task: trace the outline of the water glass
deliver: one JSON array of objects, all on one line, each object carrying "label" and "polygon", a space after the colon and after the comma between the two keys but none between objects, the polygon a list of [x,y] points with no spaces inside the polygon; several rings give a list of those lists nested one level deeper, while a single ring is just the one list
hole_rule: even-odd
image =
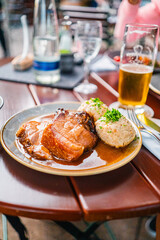
[{"label": "water glass", "polygon": [[75,33],[75,45],[77,49],[78,54],[83,58],[84,62],[85,77],[83,83],[74,88],[74,91],[81,93],[88,94],[95,92],[96,92],[97,88],[98,87],[94,84],[89,83],[88,77],[89,73],[89,67],[90,63],[97,55],[99,51],[101,46],[102,36],[102,26],[101,22],[97,21],[78,21]]}]

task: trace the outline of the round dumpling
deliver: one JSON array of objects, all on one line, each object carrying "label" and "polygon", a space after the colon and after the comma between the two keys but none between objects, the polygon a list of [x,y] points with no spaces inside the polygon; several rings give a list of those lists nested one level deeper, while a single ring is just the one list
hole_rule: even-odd
[{"label": "round dumpling", "polygon": [[96,130],[99,137],[99,138],[107,144],[111,146],[113,146],[117,148],[126,146],[127,145],[134,140],[136,134],[134,129],[132,125],[118,110],[112,109],[112,111],[108,110],[107,111],[102,117],[95,122]]},{"label": "round dumpling", "polygon": [[96,121],[105,113],[108,108],[106,104],[105,105],[102,101],[101,102],[99,98],[91,98],[91,99],[86,101],[82,103],[78,109],[78,111],[85,111],[91,116],[95,119],[93,120]]}]

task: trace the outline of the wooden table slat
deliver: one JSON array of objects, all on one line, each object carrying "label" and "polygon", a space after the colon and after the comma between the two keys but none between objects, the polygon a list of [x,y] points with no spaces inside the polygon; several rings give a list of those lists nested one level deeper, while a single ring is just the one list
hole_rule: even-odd
[{"label": "wooden table slat", "polygon": [[54,88],[46,87],[36,86],[32,86],[32,88],[31,90],[33,94],[33,96],[36,96],[39,100],[40,104],[42,104],[50,102],[57,102],[74,101],[78,101],[76,97],[74,96],[73,92],[69,90],[65,90]]},{"label": "wooden table slat", "polygon": [[80,178],[81,177],[74,178],[70,178],[73,184],[84,212],[84,216],[85,220],[89,221],[118,219],[138,216],[147,215],[155,213],[160,210],[160,205],[159,198],[150,187],[138,173],[130,163],[118,169],[104,174],[92,176]]},{"label": "wooden table slat", "polygon": [[[0,157],[0,167],[1,171],[0,178],[0,211],[4,213],[15,215],[21,215],[39,218],[49,218],[57,220],[65,220],[69,219],[73,220],[77,220],[81,219],[82,214],[76,199],[71,188],[69,183],[66,177],[60,177],[48,174],[44,174],[30,169],[18,163],[13,159],[3,150]],[[27,85],[22,84],[12,83],[1,81],[0,95],[4,98],[4,105],[0,112],[1,125],[10,117],[14,114],[27,108],[32,107],[35,105],[34,101],[31,94],[28,89]]]},{"label": "wooden table slat", "polygon": [[[63,177],[39,172],[26,167],[16,162],[15,160],[8,156],[8,154],[3,151],[0,158],[0,167],[1,171],[0,180],[0,212],[1,212],[13,215],[29,216],[33,218],[41,219],[64,220],[80,220],[82,216],[81,211],[66,177]],[[6,209],[8,204],[8,210]]]},{"label": "wooden table slat", "polygon": [[137,156],[132,162],[134,165],[138,170],[141,174],[151,186],[152,186],[159,196],[160,196],[160,162],[153,154],[148,151],[143,147],[142,148],[140,152]]}]

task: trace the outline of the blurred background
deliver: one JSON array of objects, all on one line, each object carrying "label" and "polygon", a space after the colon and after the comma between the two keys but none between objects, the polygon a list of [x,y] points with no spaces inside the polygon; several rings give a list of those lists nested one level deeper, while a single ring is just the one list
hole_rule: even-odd
[{"label": "blurred background", "polygon": [[[68,15],[73,24],[79,19],[84,20],[101,20],[103,27],[103,44],[106,49],[111,48],[120,48],[120,43],[116,43],[113,37],[114,28],[117,18],[118,7],[119,7],[121,0],[55,0],[56,3],[58,18],[60,21],[64,16]],[[30,46],[30,51],[32,51],[33,22],[34,2],[33,0],[0,0],[0,58],[8,56],[14,56],[19,55],[22,51],[23,39],[21,22],[20,17],[25,14],[27,18],[29,30]],[[151,0],[142,0],[141,5],[145,5],[147,3]]]},{"label": "blurred background", "polygon": [[[32,52],[32,49],[33,21],[34,1],[32,0],[0,0],[0,58],[7,56],[15,56],[20,54],[22,50],[23,41],[22,28],[21,24],[20,17],[25,14],[27,18],[29,28],[30,46]],[[88,20],[96,19],[101,21],[103,25],[103,37],[104,43],[107,48],[113,46],[113,31],[115,23],[120,0],[74,0],[56,0],[57,13],[60,21],[65,15],[69,16],[73,24],[75,23],[77,19],[90,19]]]}]

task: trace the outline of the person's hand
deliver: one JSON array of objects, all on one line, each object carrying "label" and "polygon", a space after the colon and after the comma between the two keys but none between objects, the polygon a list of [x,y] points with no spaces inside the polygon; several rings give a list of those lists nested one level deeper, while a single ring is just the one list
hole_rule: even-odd
[{"label": "person's hand", "polygon": [[129,3],[133,5],[139,4],[141,0],[128,0]]}]

